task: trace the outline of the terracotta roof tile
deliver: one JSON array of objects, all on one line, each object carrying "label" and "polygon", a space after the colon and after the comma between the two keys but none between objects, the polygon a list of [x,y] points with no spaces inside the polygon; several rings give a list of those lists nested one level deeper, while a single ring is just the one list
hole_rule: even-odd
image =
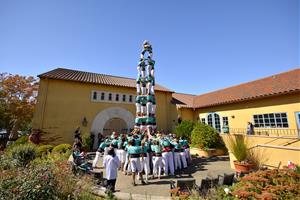
[{"label": "terracotta roof tile", "polygon": [[[62,68],[58,68],[51,71],[38,75],[38,77],[43,78],[56,79],[73,81],[89,83],[100,84],[108,85],[119,86],[134,88],[136,87],[136,80],[131,78],[121,77],[109,75],[93,73],[74,70]],[[166,92],[173,92],[168,89],[160,85],[156,84],[155,89],[156,90]]]},{"label": "terracotta roof tile", "polygon": [[195,97],[194,102],[194,108],[208,107],[218,105],[231,103],[248,100],[276,95],[288,93],[299,92],[300,90],[300,68],[296,69],[285,72],[268,77],[245,83],[227,88],[204,94]]},{"label": "terracotta roof tile", "polygon": [[180,107],[191,108],[193,108],[194,99],[196,96],[196,95],[180,93],[173,93],[172,96],[172,103],[175,104]]}]

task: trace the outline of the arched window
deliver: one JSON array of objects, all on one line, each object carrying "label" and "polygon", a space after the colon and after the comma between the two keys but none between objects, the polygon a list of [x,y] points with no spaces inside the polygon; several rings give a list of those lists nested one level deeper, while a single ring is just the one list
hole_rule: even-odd
[{"label": "arched window", "polygon": [[129,98],[129,102],[132,102],[132,95],[130,95]]},{"label": "arched window", "polygon": [[208,125],[209,125],[214,128],[219,132],[221,132],[220,116],[216,113],[210,113],[209,115],[208,113],[207,120]]},{"label": "arched window", "polygon": [[112,101],[112,93],[109,93],[109,98],[108,96],[109,101]]},{"label": "arched window", "polygon": [[126,102],[126,96],[127,95],[123,94],[122,99],[123,102]]},{"label": "arched window", "polygon": [[101,100],[104,100],[105,98],[105,93],[103,91],[101,94]]},{"label": "arched window", "polygon": [[97,92],[95,90],[93,93],[93,100],[97,100]]},{"label": "arched window", "polygon": [[115,100],[118,101],[119,101],[119,94],[116,94]]}]

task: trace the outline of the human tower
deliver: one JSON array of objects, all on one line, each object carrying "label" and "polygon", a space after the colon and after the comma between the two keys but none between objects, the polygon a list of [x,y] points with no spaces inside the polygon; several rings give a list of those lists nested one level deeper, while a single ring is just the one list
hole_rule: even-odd
[{"label": "human tower", "polygon": [[[144,41],[143,47],[137,69],[138,73],[136,83],[137,94],[136,101],[136,114],[134,130],[127,134],[122,134],[113,132],[111,136],[106,138],[100,144],[94,161],[93,162],[93,167],[97,166],[97,163],[101,153],[104,152],[104,163],[112,163],[111,160],[116,159],[119,164],[117,165],[105,165],[107,174],[113,174],[113,177],[109,177],[112,181],[112,190],[114,190],[117,172],[116,171],[115,166],[120,166],[120,169],[126,174],[132,174],[132,184],[136,186],[136,176],[145,185],[148,181],[148,176],[152,173],[152,179],[160,178],[163,170],[164,176],[174,176],[176,171],[180,171],[186,168],[191,159],[189,151],[189,145],[187,140],[183,138],[178,138],[175,134],[156,131],[156,109],[154,68],[155,62],[152,58],[153,54],[151,45],[148,41]],[[145,175],[145,180],[144,182],[143,172]]]},{"label": "human tower", "polygon": [[149,130],[156,130],[156,116],[155,111],[156,113],[155,86],[154,68],[155,62],[152,58],[153,53],[151,44],[148,41],[144,41],[142,50],[137,68],[138,73],[136,81],[137,96],[136,99],[136,111],[135,128],[141,131]]}]

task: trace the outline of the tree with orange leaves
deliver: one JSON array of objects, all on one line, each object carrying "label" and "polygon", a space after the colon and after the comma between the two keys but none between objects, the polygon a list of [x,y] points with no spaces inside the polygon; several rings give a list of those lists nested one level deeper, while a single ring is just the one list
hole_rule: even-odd
[{"label": "tree with orange leaves", "polygon": [[0,76],[0,129],[5,129],[9,134],[9,139],[14,140],[18,138],[18,131],[25,130],[30,126],[32,120],[33,114],[33,110],[36,103],[36,97],[38,86],[38,82],[34,77],[30,76],[26,77],[27,76],[14,75],[5,73],[1,73]]}]

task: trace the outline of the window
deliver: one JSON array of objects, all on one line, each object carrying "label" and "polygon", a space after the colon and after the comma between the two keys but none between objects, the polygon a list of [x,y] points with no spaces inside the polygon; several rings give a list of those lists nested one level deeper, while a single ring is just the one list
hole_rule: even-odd
[{"label": "window", "polygon": [[217,113],[210,113],[207,117],[207,121],[208,125],[209,125],[214,128],[219,132],[221,132],[220,117]]},{"label": "window", "polygon": [[222,117],[223,125],[223,127],[226,126],[228,127],[229,125],[228,121],[228,117]]},{"label": "window", "polygon": [[132,95],[130,95],[129,98],[129,102],[132,102]]},{"label": "window", "polygon": [[119,94],[116,94],[115,100],[118,101],[119,101]]},{"label": "window", "polygon": [[109,93],[109,95],[108,100],[111,101],[112,101],[112,93]]},{"label": "window", "polygon": [[254,126],[260,128],[287,128],[289,127],[286,113],[269,113],[267,114],[263,114],[253,115],[254,122]]},{"label": "window", "polygon": [[122,96],[122,101],[125,102],[126,102],[126,95],[124,93]]},{"label": "window", "polygon": [[205,118],[201,118],[201,123],[205,124],[206,122]]},{"label": "window", "polygon": [[105,93],[103,91],[101,94],[101,100],[104,100],[105,98]]},{"label": "window", "polygon": [[93,100],[97,100],[97,92],[93,92]]}]

